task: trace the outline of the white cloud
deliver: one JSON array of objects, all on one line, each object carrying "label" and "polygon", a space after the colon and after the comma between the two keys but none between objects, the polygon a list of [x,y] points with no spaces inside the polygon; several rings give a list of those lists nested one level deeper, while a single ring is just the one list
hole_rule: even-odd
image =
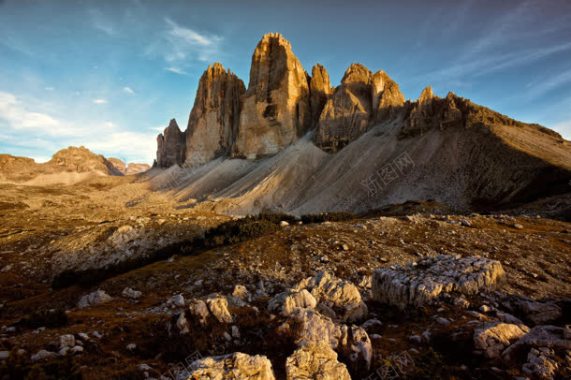
[{"label": "white cloud", "polygon": [[[67,146],[78,146],[83,145],[97,153],[107,156],[118,156],[125,157],[131,162],[135,161],[151,163],[156,151],[156,133],[150,129],[143,132],[135,132],[126,130],[112,121],[96,122],[77,120],[64,120],[53,115],[36,111],[43,108],[47,105],[32,101],[24,101],[12,93],[0,92],[0,124],[2,128],[0,135],[2,151],[9,145],[13,151],[26,152],[26,155],[35,158],[45,158],[46,153],[52,153]],[[101,139],[102,134],[106,137]]]},{"label": "white cloud", "polygon": [[172,66],[168,67],[166,67],[165,70],[179,75],[187,75],[189,74],[182,69],[178,67]]},{"label": "white cloud", "polygon": [[77,129],[63,123],[50,115],[40,112],[34,110],[29,106],[25,104],[13,94],[4,92],[0,92],[0,117],[8,126],[11,130],[21,131],[25,130],[39,134],[49,135],[72,136],[77,133]]},{"label": "white cloud", "polygon": [[123,86],[123,91],[128,94],[132,95],[135,94],[135,91],[131,88],[127,86],[125,86],[124,88]]},{"label": "white cloud", "polygon": [[101,105],[106,104],[108,103],[106,99],[100,98],[96,99],[94,99],[93,102],[94,104]]},{"label": "white cloud", "polygon": [[571,70],[561,72],[557,73],[548,78],[543,78],[539,81],[533,81],[526,86],[530,89],[530,95],[534,98],[541,96],[555,89],[567,84],[571,82]]}]

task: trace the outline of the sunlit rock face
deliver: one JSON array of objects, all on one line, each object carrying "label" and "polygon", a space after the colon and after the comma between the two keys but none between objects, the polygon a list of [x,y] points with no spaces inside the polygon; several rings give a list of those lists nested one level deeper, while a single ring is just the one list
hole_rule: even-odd
[{"label": "sunlit rock face", "polygon": [[308,76],[297,57],[293,54],[289,42],[279,34],[272,33],[264,36],[257,46],[253,55],[248,89],[242,98],[242,104],[237,137],[233,152],[236,157],[254,158],[262,156],[274,154],[294,142],[309,129],[311,121]]},{"label": "sunlit rock face", "polygon": [[243,82],[234,74],[218,63],[214,63],[204,72],[200,80],[193,108],[190,114],[186,136],[186,153],[185,162],[186,166],[194,166],[203,164],[221,155],[229,154],[236,135],[238,125],[240,108],[240,96],[246,91]]},{"label": "sunlit rock face", "polygon": [[180,129],[175,119],[172,119],[167,127],[162,134],[159,134],[157,138],[157,156],[156,163],[158,167],[166,168],[176,164],[180,165],[184,162],[185,154],[185,134]]}]

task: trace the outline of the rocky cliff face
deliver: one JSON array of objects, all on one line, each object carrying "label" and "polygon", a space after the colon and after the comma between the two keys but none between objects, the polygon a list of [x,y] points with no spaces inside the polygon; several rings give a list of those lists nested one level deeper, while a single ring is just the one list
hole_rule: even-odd
[{"label": "rocky cliff face", "polygon": [[310,104],[312,119],[312,128],[319,120],[320,116],[327,101],[333,92],[333,88],[331,87],[329,75],[326,69],[321,64],[317,64],[312,68],[312,72],[309,86],[310,88]]},{"label": "rocky cliff face", "polygon": [[180,165],[184,163],[186,147],[185,133],[181,132],[179,127],[175,119],[172,119],[164,132],[157,137],[157,144],[158,146],[156,163],[158,167],[166,168],[176,164]]},{"label": "rocky cliff face", "polygon": [[397,83],[390,78],[386,72],[382,71],[379,71],[371,76],[371,88],[372,106],[374,121],[382,121],[391,116],[397,113],[400,108],[404,105],[405,99]]},{"label": "rocky cliff face", "polygon": [[234,155],[238,157],[254,158],[277,153],[283,148],[289,145],[306,132],[310,126],[309,88],[307,75],[300,62],[294,54],[288,41],[279,34],[272,33],[264,36],[257,46],[253,55],[248,89],[242,99],[242,106],[237,137],[234,149]]},{"label": "rocky cliff face", "polygon": [[194,166],[203,164],[218,156],[230,153],[237,132],[240,110],[240,98],[245,91],[244,83],[234,74],[226,70],[219,62],[208,67],[201,77],[195,100],[194,106],[191,112],[186,133],[186,147],[185,166]]}]

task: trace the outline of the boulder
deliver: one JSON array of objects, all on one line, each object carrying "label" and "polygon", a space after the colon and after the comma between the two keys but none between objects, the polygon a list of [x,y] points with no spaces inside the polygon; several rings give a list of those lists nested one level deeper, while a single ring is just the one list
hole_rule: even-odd
[{"label": "boulder", "polygon": [[240,98],[245,91],[244,83],[234,74],[225,68],[219,63],[215,63],[207,68],[200,79],[193,108],[190,114],[186,136],[186,146],[185,165],[190,167],[203,164],[220,155],[229,154],[237,132],[240,110]]},{"label": "boulder", "polygon": [[233,318],[229,310],[229,306],[228,299],[221,295],[217,294],[213,294],[206,299],[206,303],[210,312],[220,323],[229,324],[233,322]]},{"label": "boulder", "polygon": [[290,43],[278,33],[269,33],[264,36],[255,49],[252,59],[248,89],[242,97],[242,106],[240,114],[238,130],[234,148],[234,156],[252,159],[262,156],[274,154],[294,142],[310,128],[311,118],[309,99],[309,87],[307,74],[299,61],[292,51]]},{"label": "boulder", "polygon": [[368,370],[370,369],[373,355],[373,350],[371,341],[366,331],[362,327],[354,326],[347,326],[345,325],[341,327],[341,333],[342,331],[339,348],[343,355],[350,360],[355,371]]},{"label": "boulder", "polygon": [[275,378],[272,367],[271,362],[264,356],[257,355],[253,356],[242,353],[233,353],[228,355],[209,357],[195,361],[189,366],[193,369],[187,380],[274,380]]},{"label": "boulder", "polygon": [[522,367],[523,372],[535,379],[546,380],[554,379],[558,369],[559,365],[556,359],[553,349],[545,348],[538,349],[532,348],[528,354],[526,363]]},{"label": "boulder", "polygon": [[286,378],[290,380],[306,379],[311,380],[350,380],[351,378],[345,365],[337,361],[337,353],[326,344],[311,344],[298,349],[292,355],[287,358],[286,365]]},{"label": "boulder", "polygon": [[309,290],[318,303],[323,304],[334,311],[337,318],[343,322],[347,321],[351,322],[365,318],[368,312],[367,306],[363,301],[360,293],[357,287],[350,282],[339,279],[328,272],[321,272],[314,276],[301,281],[295,288],[296,290],[305,289]]},{"label": "boulder", "polygon": [[509,324],[505,323],[489,323],[475,330],[473,339],[474,341],[475,348],[482,351],[485,355],[487,357],[492,359],[499,358],[502,352],[515,341],[525,335],[529,330],[526,326],[522,325]]},{"label": "boulder", "polygon": [[524,336],[504,351],[503,355],[508,359],[513,359],[517,353],[532,348],[547,348],[559,350],[571,350],[571,339],[565,336],[565,328],[548,325],[543,326],[535,326]]},{"label": "boulder", "polygon": [[159,134],[157,138],[157,153],[156,166],[163,168],[167,168],[176,164],[179,165],[183,164],[185,157],[185,134],[180,129],[175,119],[171,119],[168,126],[164,130],[163,134]]},{"label": "boulder", "polygon": [[297,346],[302,347],[306,345],[315,344],[326,342],[332,349],[336,349],[339,345],[342,334],[341,327],[335,324],[330,318],[323,316],[314,310],[297,308],[293,312],[290,319],[287,323],[289,328],[288,331]]},{"label": "boulder", "polygon": [[188,310],[191,316],[199,321],[200,324],[205,325],[207,324],[210,313],[207,305],[205,301],[201,300],[192,300],[189,305]]},{"label": "boulder", "polygon": [[80,308],[84,308],[101,304],[106,303],[112,300],[112,297],[108,295],[104,290],[98,290],[81,297],[77,305]]},{"label": "boulder", "polygon": [[306,308],[313,309],[317,306],[317,302],[313,295],[305,289],[298,291],[292,290],[280,293],[272,298],[268,304],[268,310],[273,311],[279,311],[282,315],[287,316],[291,315],[296,308]]},{"label": "boulder", "polygon": [[475,294],[483,290],[488,290],[495,286],[505,275],[501,262],[479,257],[459,257],[444,255],[425,258],[416,263],[392,268],[384,268],[374,271],[372,282],[372,295],[375,300],[397,306],[402,309],[409,305],[420,306],[426,303],[434,302],[441,295],[445,293]]},{"label": "boulder", "polygon": [[140,298],[142,296],[142,292],[140,291],[138,291],[128,287],[126,287],[121,293],[123,297],[135,300]]}]

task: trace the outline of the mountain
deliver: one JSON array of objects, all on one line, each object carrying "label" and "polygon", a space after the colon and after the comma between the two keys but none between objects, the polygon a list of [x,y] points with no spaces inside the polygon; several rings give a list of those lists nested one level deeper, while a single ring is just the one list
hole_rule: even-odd
[{"label": "mountain", "polygon": [[174,120],[159,138],[157,166],[164,168],[179,165],[166,171],[153,171],[150,175],[156,186],[169,186],[177,189],[176,196],[182,199],[212,199],[203,205],[221,212],[251,213],[269,209],[298,213],[344,210],[365,211],[411,200],[436,200],[461,209],[484,209],[511,206],[569,192],[571,176],[571,144],[555,132],[541,126],[517,121],[451,93],[441,99],[427,86],[416,101],[406,101],[397,83],[384,71],[373,72],[356,62],[347,69],[339,86],[332,88],[326,68],[315,64],[310,77],[295,56],[289,43],[283,36],[273,33],[264,36],[254,51],[249,84],[246,90],[236,76],[218,64],[208,67],[201,80],[187,131],[181,132]]},{"label": "mountain", "polygon": [[36,163],[33,159],[8,155],[4,154],[0,155],[0,182],[24,183],[34,185],[54,184],[58,183],[69,184],[78,182],[94,176],[119,176],[138,173],[146,170],[150,167],[145,164],[127,164],[117,159],[108,159],[101,155],[96,154],[84,147],[69,147],[56,152],[47,163]]}]

